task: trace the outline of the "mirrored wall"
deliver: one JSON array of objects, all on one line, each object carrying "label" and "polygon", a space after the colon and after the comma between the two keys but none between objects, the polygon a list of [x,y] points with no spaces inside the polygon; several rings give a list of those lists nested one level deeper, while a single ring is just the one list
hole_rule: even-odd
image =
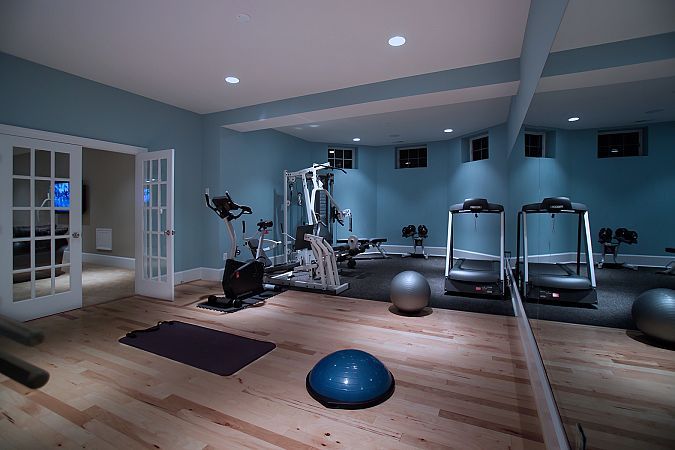
[{"label": "mirrored wall", "polygon": [[[663,339],[675,339],[675,276],[662,273],[673,256],[666,248],[675,246],[675,206],[675,60],[640,62],[641,52],[658,51],[659,40],[653,36],[595,45],[588,53],[589,60],[575,62],[588,66],[568,75],[553,73],[568,57],[560,43],[568,38],[564,20],[509,162],[510,202],[519,212],[519,266],[523,299],[572,448],[617,449],[675,449],[675,346]],[[544,198],[567,197],[543,203]]]}]

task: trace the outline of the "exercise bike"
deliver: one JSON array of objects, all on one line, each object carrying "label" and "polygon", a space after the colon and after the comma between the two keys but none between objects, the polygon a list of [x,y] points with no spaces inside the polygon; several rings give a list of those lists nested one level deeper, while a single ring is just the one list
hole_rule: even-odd
[{"label": "exercise bike", "polygon": [[[245,304],[244,299],[261,293],[265,290],[263,281],[265,265],[258,257],[244,262],[234,259],[239,253],[236,234],[232,222],[243,215],[249,215],[253,213],[250,207],[236,204],[227,191],[223,196],[210,198],[208,188],[205,193],[206,205],[211,209],[226,223],[228,235],[230,242],[230,250],[227,254],[222,281],[224,296],[209,295],[207,305],[222,308],[242,308]],[[271,227],[273,222],[263,222],[264,227]]]}]

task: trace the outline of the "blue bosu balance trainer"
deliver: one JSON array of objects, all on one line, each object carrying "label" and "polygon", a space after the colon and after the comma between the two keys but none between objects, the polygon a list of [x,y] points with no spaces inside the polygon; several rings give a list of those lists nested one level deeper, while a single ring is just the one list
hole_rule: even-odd
[{"label": "blue bosu balance trainer", "polygon": [[313,398],[328,408],[359,409],[374,406],[387,400],[394,393],[395,385],[393,376],[383,363],[370,354],[360,350],[348,349],[332,353],[321,359],[307,375],[306,386],[309,393]]}]

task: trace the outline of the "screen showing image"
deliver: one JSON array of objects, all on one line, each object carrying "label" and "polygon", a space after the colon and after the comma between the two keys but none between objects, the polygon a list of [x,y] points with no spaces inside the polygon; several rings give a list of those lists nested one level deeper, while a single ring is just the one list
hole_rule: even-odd
[{"label": "screen showing image", "polygon": [[54,208],[69,208],[70,204],[70,186],[69,182],[54,182]]}]

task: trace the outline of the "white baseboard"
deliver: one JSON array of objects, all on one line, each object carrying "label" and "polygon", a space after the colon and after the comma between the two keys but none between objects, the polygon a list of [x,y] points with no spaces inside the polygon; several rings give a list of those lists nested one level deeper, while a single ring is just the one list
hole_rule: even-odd
[{"label": "white baseboard", "polygon": [[201,279],[208,281],[218,281],[222,280],[224,269],[220,269],[200,267],[201,275]]},{"label": "white baseboard", "polygon": [[[497,255],[488,254],[455,248],[453,252],[454,258],[471,258],[476,259],[497,260],[499,259]],[[414,246],[402,245],[383,245],[381,246],[387,254],[403,254],[412,253],[414,249]],[[446,247],[434,246],[424,246],[426,253],[431,256],[435,256],[446,257]]]},{"label": "white baseboard", "polygon": [[[646,267],[664,267],[675,258],[667,256],[620,254],[617,261],[639,266]],[[576,252],[565,252],[560,253],[529,255],[529,261],[535,263],[561,263],[568,264],[576,262]],[[466,258],[495,260],[499,259],[497,255],[476,252],[455,248],[453,253],[455,258]],[[382,245],[382,248],[389,254],[405,254],[413,251],[414,247],[406,245]],[[426,253],[431,256],[446,256],[446,247],[441,247],[425,246]],[[600,261],[601,253],[594,253],[594,261],[596,264]],[[585,253],[581,253],[581,263],[585,262]],[[512,253],[511,262],[515,264],[515,257]],[[612,262],[611,257],[606,262]]]},{"label": "white baseboard", "polygon": [[[414,246],[402,245],[384,245],[384,244],[380,246],[387,254],[403,254],[412,253],[414,249]],[[441,247],[425,246],[425,251],[427,255],[434,256],[446,256],[446,247]],[[457,252],[457,250],[454,251]]]},{"label": "white baseboard", "polygon": [[[135,258],[122,257],[109,255],[86,253],[82,252],[82,259],[83,263],[88,263],[105,266],[122,268],[131,270],[135,270]],[[69,251],[64,251],[63,258],[63,263],[69,263]]]},{"label": "white baseboard", "polygon": [[177,285],[194,281],[202,279],[202,267],[190,269],[184,271],[174,272],[174,285]]},{"label": "white baseboard", "polygon": [[[637,266],[659,268],[665,267],[669,262],[673,261],[673,257],[664,256],[642,255],[620,254],[617,261]],[[547,255],[530,255],[528,258],[530,262],[539,263],[553,263],[572,264],[576,263],[576,252],[567,252],[565,253],[558,253]],[[601,260],[601,253],[594,253],[593,258],[596,265]],[[582,265],[586,260],[586,254],[582,252],[581,257]],[[614,261],[611,256],[607,258],[606,262],[610,263]],[[511,261],[515,264],[515,257],[512,256]]]}]

